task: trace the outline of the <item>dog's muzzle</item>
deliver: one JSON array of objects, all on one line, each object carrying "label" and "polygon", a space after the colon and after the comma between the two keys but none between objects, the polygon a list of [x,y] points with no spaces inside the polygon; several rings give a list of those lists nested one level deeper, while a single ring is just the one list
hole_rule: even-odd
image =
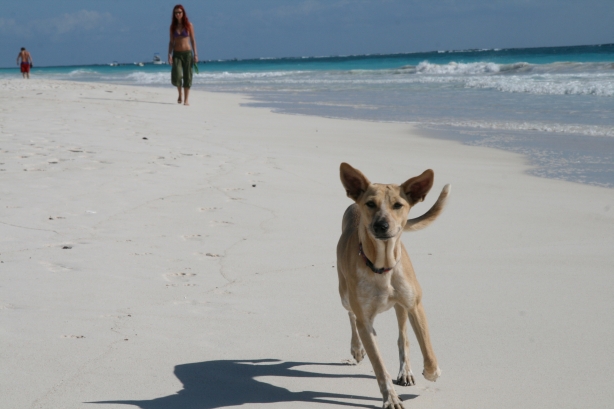
[{"label": "dog's muzzle", "polygon": [[373,229],[376,234],[385,234],[389,228],[389,224],[385,219],[381,219],[373,223]]},{"label": "dog's muzzle", "polygon": [[372,224],[372,230],[373,234],[376,239],[385,240],[392,238],[394,235],[389,234],[389,230],[390,226],[388,222],[384,219],[380,219]]}]

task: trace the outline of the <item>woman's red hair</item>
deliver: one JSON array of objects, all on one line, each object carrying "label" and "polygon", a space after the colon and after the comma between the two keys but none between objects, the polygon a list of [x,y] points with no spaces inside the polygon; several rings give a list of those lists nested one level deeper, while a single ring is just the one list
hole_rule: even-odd
[{"label": "woman's red hair", "polygon": [[184,8],[181,4],[177,4],[177,5],[173,7],[172,17],[171,30],[174,31],[177,29],[177,20],[175,17],[175,10],[180,9],[182,10],[183,14],[181,21],[182,26],[187,30],[188,29],[189,29],[191,23],[190,23],[186,12]]}]

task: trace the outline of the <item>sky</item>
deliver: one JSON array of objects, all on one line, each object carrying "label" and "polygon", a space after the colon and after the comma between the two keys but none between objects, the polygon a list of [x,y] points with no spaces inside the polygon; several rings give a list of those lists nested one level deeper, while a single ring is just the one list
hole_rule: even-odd
[{"label": "sky", "polygon": [[[181,0],[195,29],[200,60],[375,54],[404,53],[441,50],[533,47],[614,43],[614,0]],[[168,48],[170,20],[174,2],[159,0],[0,0],[0,67],[13,67],[20,48],[25,47],[31,52],[35,65],[42,66],[95,64],[99,63],[151,61],[155,51],[165,57]]]}]

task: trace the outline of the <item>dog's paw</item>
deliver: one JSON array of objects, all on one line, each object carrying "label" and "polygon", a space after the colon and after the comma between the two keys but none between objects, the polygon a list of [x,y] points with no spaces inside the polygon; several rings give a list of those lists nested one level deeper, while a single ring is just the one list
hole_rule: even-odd
[{"label": "dog's paw", "polygon": [[423,376],[428,380],[434,382],[441,376],[441,371],[439,367],[437,367],[435,371],[429,372],[427,372],[426,368],[423,372]]},{"label": "dog's paw", "polygon": [[397,385],[402,386],[411,386],[415,385],[415,380],[412,372],[411,373],[411,370],[407,371],[401,371],[398,376],[396,383]]},{"label": "dog's paw", "polygon": [[364,358],[366,354],[365,349],[361,346],[356,348],[352,347],[351,349],[351,353],[353,357],[356,361],[356,363],[360,363]]},{"label": "dog's paw", "polygon": [[388,394],[388,396],[384,398],[383,405],[383,409],[404,409],[404,407],[400,398],[396,393],[392,393]]}]

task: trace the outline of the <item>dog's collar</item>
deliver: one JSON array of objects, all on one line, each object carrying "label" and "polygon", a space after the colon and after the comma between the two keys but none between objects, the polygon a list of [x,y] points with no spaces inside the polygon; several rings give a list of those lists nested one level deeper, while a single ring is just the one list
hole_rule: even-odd
[{"label": "dog's collar", "polygon": [[375,273],[378,274],[383,274],[393,269],[391,268],[384,268],[376,269],[372,262],[368,259],[364,253],[362,246],[362,243],[359,243],[359,255],[363,260],[368,267]]}]

